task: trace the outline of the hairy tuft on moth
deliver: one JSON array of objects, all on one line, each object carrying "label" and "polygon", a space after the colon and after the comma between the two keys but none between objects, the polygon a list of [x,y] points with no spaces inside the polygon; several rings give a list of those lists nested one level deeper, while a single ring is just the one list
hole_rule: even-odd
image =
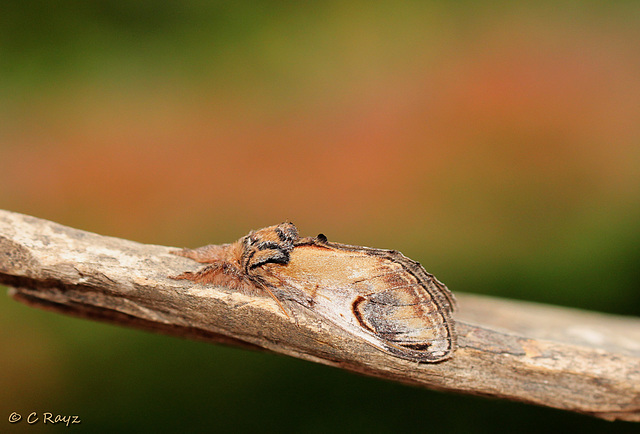
[{"label": "hairy tuft on moth", "polygon": [[406,257],[397,251],[347,245],[328,241],[324,233],[314,237],[299,237],[297,228],[289,222],[253,231],[232,244],[210,245],[194,249],[184,249],[171,253],[208,264],[196,273],[186,272],[173,278],[190,280],[197,283],[220,285],[251,294],[269,294],[289,317],[282,304],[291,301],[312,310],[343,329],[383,351],[408,360],[433,363],[448,359],[456,347],[455,325],[452,315],[456,305],[454,296],[447,288],[417,262]]}]

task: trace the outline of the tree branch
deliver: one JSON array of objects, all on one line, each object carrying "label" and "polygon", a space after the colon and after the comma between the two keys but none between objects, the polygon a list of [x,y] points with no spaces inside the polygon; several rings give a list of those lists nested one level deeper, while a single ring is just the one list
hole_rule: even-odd
[{"label": "tree branch", "polygon": [[615,316],[474,295],[458,294],[459,310],[456,315],[459,348],[450,360],[436,364],[420,364],[391,356],[350,335],[306,309],[297,309],[293,320],[285,316],[277,304],[270,297],[250,296],[226,288],[206,286],[168,278],[186,271],[195,271],[201,266],[193,261],[169,254],[171,248],[97,235],[28,216],[0,210],[0,283],[8,285],[13,298],[30,305],[72,315],[184,337],[256,349],[264,349],[365,374],[436,389],[498,397],[579,412],[610,420],[640,421],[640,319]]}]

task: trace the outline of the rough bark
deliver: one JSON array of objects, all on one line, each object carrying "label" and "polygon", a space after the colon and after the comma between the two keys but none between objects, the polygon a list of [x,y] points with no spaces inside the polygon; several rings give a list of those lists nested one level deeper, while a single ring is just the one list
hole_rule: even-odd
[{"label": "rough bark", "polygon": [[391,356],[350,335],[306,309],[296,309],[295,318],[288,318],[270,297],[244,295],[228,288],[206,286],[168,278],[186,271],[196,271],[201,265],[187,259],[169,254],[170,247],[144,244],[85,232],[33,217],[0,210],[0,283],[7,285],[13,298],[30,305],[68,314],[189,338],[276,352],[365,374],[431,388],[515,400],[588,414],[610,420],[640,421],[640,319],[603,314],[517,301],[457,293],[459,308],[456,317],[459,347],[450,360],[435,364],[416,363]]}]

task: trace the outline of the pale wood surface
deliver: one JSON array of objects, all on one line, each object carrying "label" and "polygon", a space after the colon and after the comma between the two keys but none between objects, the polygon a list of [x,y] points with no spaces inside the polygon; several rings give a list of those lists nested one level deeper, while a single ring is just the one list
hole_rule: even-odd
[{"label": "pale wood surface", "polygon": [[640,318],[623,317],[530,303],[457,293],[460,308],[456,315],[459,348],[450,360],[436,364],[420,364],[393,357],[349,335],[308,310],[298,308],[293,319],[286,317],[276,303],[268,297],[249,296],[220,287],[210,287],[168,278],[184,271],[196,271],[200,264],[169,254],[170,247],[150,245],[89,233],[25,215],[0,210],[0,283],[11,287],[10,294],[17,300],[34,306],[68,314],[185,337],[272,351],[365,374],[431,388],[510,399],[584,413],[611,420],[640,421]]}]

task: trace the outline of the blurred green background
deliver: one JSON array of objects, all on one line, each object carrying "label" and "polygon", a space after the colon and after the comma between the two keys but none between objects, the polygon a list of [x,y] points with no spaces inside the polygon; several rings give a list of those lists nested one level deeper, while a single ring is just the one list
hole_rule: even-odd
[{"label": "blurred green background", "polygon": [[[298,2],[276,1],[122,1],[2,2],[0,9],[0,207],[91,231],[149,243],[191,247],[233,241],[250,230],[290,219],[305,236],[322,232],[338,242],[397,249],[417,260],[452,289],[630,315],[640,315],[640,1],[492,2],[468,1],[358,1]],[[584,416],[515,403],[441,393],[394,384],[288,358],[187,341],[75,319],[33,309],[0,296],[0,431],[39,432],[50,426],[7,423],[11,411],[79,415],[83,423],[73,431],[102,432],[434,432],[637,432],[637,424],[604,422]]]}]

